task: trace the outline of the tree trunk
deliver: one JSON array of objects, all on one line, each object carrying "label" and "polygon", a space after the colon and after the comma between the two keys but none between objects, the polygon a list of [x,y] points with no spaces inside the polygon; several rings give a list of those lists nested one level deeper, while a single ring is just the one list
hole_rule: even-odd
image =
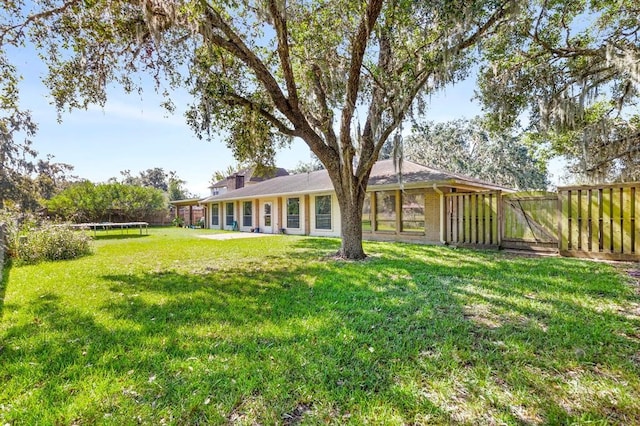
[{"label": "tree trunk", "polygon": [[366,190],[360,187],[348,188],[348,186],[353,185],[343,181],[340,188],[336,187],[336,192],[338,196],[341,218],[341,247],[338,255],[344,259],[355,260],[361,260],[366,258],[362,243],[362,224],[361,226],[363,203]]}]

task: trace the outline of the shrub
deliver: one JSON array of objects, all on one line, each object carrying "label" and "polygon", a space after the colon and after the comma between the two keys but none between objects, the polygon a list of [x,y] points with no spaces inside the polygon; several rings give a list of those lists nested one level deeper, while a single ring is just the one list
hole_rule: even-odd
[{"label": "shrub", "polygon": [[4,226],[4,232],[5,254],[9,257],[16,257],[16,252],[18,239],[21,233],[21,229],[35,226],[35,222],[34,217],[30,214],[23,214],[18,212],[10,211],[6,209],[2,209],[0,212],[0,221]]},{"label": "shrub", "polygon": [[78,232],[66,227],[47,224],[38,228],[31,229],[27,232],[21,232],[15,244],[13,252],[18,261],[26,263],[36,263],[47,260],[51,261],[72,259],[92,253],[91,252],[90,241],[90,237],[83,232]]}]

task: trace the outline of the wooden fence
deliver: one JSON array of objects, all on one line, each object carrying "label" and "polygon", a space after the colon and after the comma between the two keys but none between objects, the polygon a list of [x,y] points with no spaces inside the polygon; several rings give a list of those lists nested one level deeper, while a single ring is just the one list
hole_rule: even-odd
[{"label": "wooden fence", "polygon": [[451,245],[557,251],[565,256],[588,257],[617,260],[640,260],[640,183],[562,187],[555,193],[537,193],[511,194],[495,191],[476,193],[445,193],[445,242]]},{"label": "wooden fence", "polygon": [[590,187],[592,186],[563,187],[558,190],[560,201],[560,212],[559,231],[561,238],[559,249],[561,254],[570,256],[591,257],[624,260],[635,260],[640,259],[640,183],[633,183]]},{"label": "wooden fence", "polygon": [[469,193],[449,193],[445,194],[446,221],[445,226],[446,241],[451,244],[458,245],[493,247],[499,247],[500,243],[501,201],[501,194],[498,190],[489,192]]}]

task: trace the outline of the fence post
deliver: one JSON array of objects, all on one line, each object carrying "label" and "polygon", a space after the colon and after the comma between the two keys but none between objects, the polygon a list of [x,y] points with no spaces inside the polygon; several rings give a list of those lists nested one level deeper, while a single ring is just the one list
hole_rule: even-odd
[{"label": "fence post", "polygon": [[558,198],[557,204],[556,219],[558,227],[558,254],[562,249],[562,244],[563,238],[562,229],[563,231],[562,222],[562,192],[558,189],[556,190]]},{"label": "fence post", "polygon": [[433,188],[435,192],[439,195],[440,219],[440,227],[439,231],[440,235],[440,241],[443,245],[447,243],[446,232],[447,211],[444,193],[438,188],[437,184],[433,184]]},{"label": "fence post", "polygon": [[502,191],[498,191],[496,196],[497,198],[497,218],[499,226],[498,227],[497,244],[500,249],[502,246],[502,240],[504,233],[504,227],[505,227],[503,211],[504,205],[503,195]]},{"label": "fence post", "polygon": [[0,222],[0,286],[2,285],[3,273],[6,250],[6,229],[5,224]]}]

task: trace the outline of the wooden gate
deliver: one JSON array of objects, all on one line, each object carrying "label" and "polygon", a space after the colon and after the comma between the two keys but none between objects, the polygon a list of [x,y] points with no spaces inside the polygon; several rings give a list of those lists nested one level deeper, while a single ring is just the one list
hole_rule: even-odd
[{"label": "wooden gate", "polygon": [[506,248],[551,251],[556,251],[558,247],[558,235],[557,214],[558,196],[553,193],[525,193],[523,194],[504,194],[502,198],[503,211],[502,220],[502,234],[501,247]]}]

